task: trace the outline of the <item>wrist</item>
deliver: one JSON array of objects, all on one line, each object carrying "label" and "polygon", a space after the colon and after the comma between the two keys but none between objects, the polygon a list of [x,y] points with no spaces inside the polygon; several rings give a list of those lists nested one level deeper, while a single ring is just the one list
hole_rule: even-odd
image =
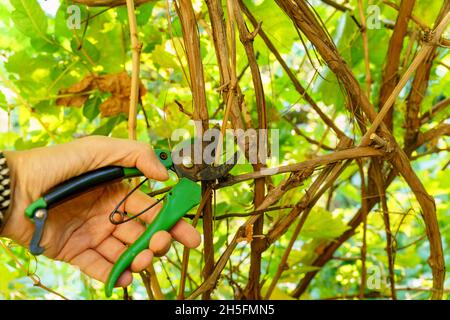
[{"label": "wrist", "polygon": [[0,234],[4,227],[8,218],[9,214],[9,210],[11,206],[11,194],[10,171],[7,160],[4,154],[4,152],[0,151]]},{"label": "wrist", "polygon": [[[2,185],[4,189],[0,193],[8,193],[4,195],[4,201],[8,201],[8,205],[3,212],[3,220],[0,226],[0,236],[3,236],[7,224],[16,206],[16,202],[17,196],[15,191],[17,184],[17,169],[16,171],[18,161],[17,152],[11,151],[2,151],[3,155],[6,162],[4,166],[7,167],[7,177],[3,175],[3,181]],[[10,191],[6,192],[7,188]],[[4,180],[8,178],[8,181]]]},{"label": "wrist", "polygon": [[29,179],[39,174],[38,168],[29,168],[31,162],[33,164],[32,155],[29,151],[7,151],[3,153],[8,164],[10,180],[10,205],[8,210],[1,230],[0,231],[0,236],[8,238],[23,246],[28,245],[32,235],[32,223],[25,217],[24,212],[26,208],[30,203],[33,195],[29,191],[37,189],[37,193],[41,192],[38,184],[30,183]]}]

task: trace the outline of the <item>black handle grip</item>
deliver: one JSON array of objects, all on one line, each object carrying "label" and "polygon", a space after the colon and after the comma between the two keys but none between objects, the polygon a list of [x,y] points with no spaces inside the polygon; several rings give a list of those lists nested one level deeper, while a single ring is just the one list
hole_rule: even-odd
[{"label": "black handle grip", "polygon": [[43,197],[47,204],[47,208],[54,206],[58,203],[78,195],[100,185],[124,178],[124,168],[119,166],[108,166],[88,172],[68,180],[61,184],[53,188],[47,193]]}]

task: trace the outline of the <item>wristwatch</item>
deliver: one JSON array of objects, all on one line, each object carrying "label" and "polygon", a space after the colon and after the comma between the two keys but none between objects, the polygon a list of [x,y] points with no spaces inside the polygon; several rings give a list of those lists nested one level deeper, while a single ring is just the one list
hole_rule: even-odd
[{"label": "wristwatch", "polygon": [[3,152],[0,151],[0,230],[2,229],[6,213],[10,205],[10,194],[11,196],[10,183],[9,168],[8,168],[6,159],[4,156]]}]

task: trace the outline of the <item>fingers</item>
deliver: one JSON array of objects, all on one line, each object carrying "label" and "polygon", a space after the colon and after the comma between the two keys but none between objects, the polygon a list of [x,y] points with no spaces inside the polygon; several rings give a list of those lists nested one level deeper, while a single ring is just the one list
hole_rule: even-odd
[{"label": "fingers", "polygon": [[179,220],[176,224],[171,230],[170,232],[174,239],[181,243],[185,246],[189,248],[195,248],[199,246],[201,242],[201,238],[200,234],[194,227],[184,220]]},{"label": "fingers", "polygon": [[151,250],[147,249],[139,253],[133,261],[131,265],[131,268],[132,272],[138,272],[142,271],[148,267],[149,267],[153,258],[154,254]]},{"label": "fingers", "polygon": [[158,231],[151,239],[149,245],[150,250],[158,257],[165,255],[169,251],[171,244],[172,240],[172,236],[166,231]]},{"label": "fingers", "polygon": [[[140,190],[136,190],[126,201],[124,205],[124,211],[134,214],[138,213],[147,208],[156,202],[156,199],[150,197],[146,194]],[[163,204],[164,203],[160,202],[140,216],[139,219],[147,223],[151,223],[156,216],[162,208]]]},{"label": "fingers", "polygon": [[[124,224],[119,225],[113,233],[113,236],[116,237],[118,242],[122,241],[128,244],[131,244],[135,242],[145,230],[143,226],[136,221],[130,221]],[[172,236],[166,231],[159,231],[153,236],[149,244],[150,250],[157,256],[161,256],[166,254],[170,248],[172,240]],[[102,243],[99,247],[103,250],[106,251],[110,249],[115,251],[119,250],[117,245],[113,247],[112,241],[109,241],[109,243],[105,244]],[[105,257],[110,258],[109,261],[115,261],[116,257],[112,252],[107,252]],[[144,262],[138,261],[135,266],[140,266]],[[143,258],[148,258],[148,254],[145,254]]]},{"label": "fingers", "polygon": [[108,237],[94,249],[98,252],[106,259],[111,263],[115,263],[120,256],[127,248],[122,242],[117,239],[113,237]]},{"label": "fingers", "polygon": [[[184,220],[179,220],[176,224],[170,231],[170,233],[174,239],[186,246],[190,248],[195,248],[200,244],[201,240],[200,235],[196,229]],[[138,190],[129,197],[125,203],[125,211],[133,213],[139,212],[146,208],[155,202],[156,200],[148,196],[141,191]],[[158,204],[150,210],[141,216],[140,218],[147,223],[151,223],[156,215],[160,210],[162,208],[162,204]]]},{"label": "fingers", "polygon": [[[96,251],[92,249],[87,249],[89,250],[84,251],[69,262],[72,264],[79,267],[82,272],[93,278],[102,282],[106,283],[109,274],[112,269],[113,264],[105,259],[101,254]],[[133,278],[131,272],[127,269],[119,278],[115,286],[118,287],[125,287],[131,284]]]},{"label": "fingers", "polygon": [[[97,245],[96,251],[102,255],[105,259],[114,264],[120,256],[127,248],[122,242],[117,239],[113,237],[107,237],[98,247]],[[145,269],[150,265],[153,258],[153,252],[147,249],[139,253],[133,261],[131,265],[131,272],[139,272]]]},{"label": "fingers", "polygon": [[159,180],[163,181],[169,178],[166,168],[161,164],[152,148],[146,143],[136,141],[98,136],[91,136],[77,140],[77,142],[86,154],[94,155],[89,164],[91,170],[109,165],[117,165],[125,167],[137,167],[147,178]]},{"label": "fingers", "polygon": [[141,224],[134,220],[132,220],[117,226],[113,233],[113,236],[123,242],[127,244],[131,244],[135,242],[145,230],[145,227]]}]

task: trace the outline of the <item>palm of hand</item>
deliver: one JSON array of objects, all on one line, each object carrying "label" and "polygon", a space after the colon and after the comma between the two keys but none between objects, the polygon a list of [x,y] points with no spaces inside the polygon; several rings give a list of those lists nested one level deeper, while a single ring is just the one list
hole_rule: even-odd
[{"label": "palm of hand", "polygon": [[[99,280],[105,281],[114,263],[126,249],[126,244],[131,244],[141,235],[145,228],[139,221],[132,221],[116,226],[109,221],[109,216],[112,211],[128,191],[128,187],[123,184],[114,184],[114,185],[98,188],[52,209],[47,222],[47,235],[45,235],[42,243],[46,249],[46,255],[52,258],[70,263],[79,267],[82,271]],[[161,232],[158,238],[153,239],[149,250],[145,250],[138,255],[131,266],[131,270],[135,272],[141,271],[149,265],[154,254],[161,255],[165,254],[170,247],[171,235],[166,232]],[[125,204],[128,208],[121,207],[121,209],[134,209],[133,205],[143,207],[151,204],[154,200],[139,192],[137,195],[130,198]],[[155,207],[143,216],[144,221],[149,222],[160,207]],[[131,281],[131,275],[128,270],[121,278],[118,284],[123,285]]]},{"label": "palm of hand", "polygon": [[[145,229],[144,225],[137,221],[130,221],[124,224],[116,226],[109,221],[109,215],[129,189],[125,184],[118,183],[113,185],[97,188],[78,197],[49,210],[49,214],[41,243],[45,250],[44,254],[48,257],[70,263],[80,268],[83,272],[96,279],[105,282],[114,263],[126,249],[126,245],[135,242]],[[142,252],[136,257],[131,266],[131,271],[138,272],[146,268],[151,262],[153,255],[164,255],[170,247],[172,235],[162,230],[151,242],[149,249]],[[134,207],[138,210],[151,204],[155,201],[139,191],[130,198],[121,209],[130,211]],[[126,271],[119,280],[117,285],[122,286],[128,285],[132,279],[130,271]],[[160,207],[156,206],[142,216],[144,222],[150,222]],[[175,238],[177,235],[177,229],[186,227],[182,221],[175,228]]]}]

